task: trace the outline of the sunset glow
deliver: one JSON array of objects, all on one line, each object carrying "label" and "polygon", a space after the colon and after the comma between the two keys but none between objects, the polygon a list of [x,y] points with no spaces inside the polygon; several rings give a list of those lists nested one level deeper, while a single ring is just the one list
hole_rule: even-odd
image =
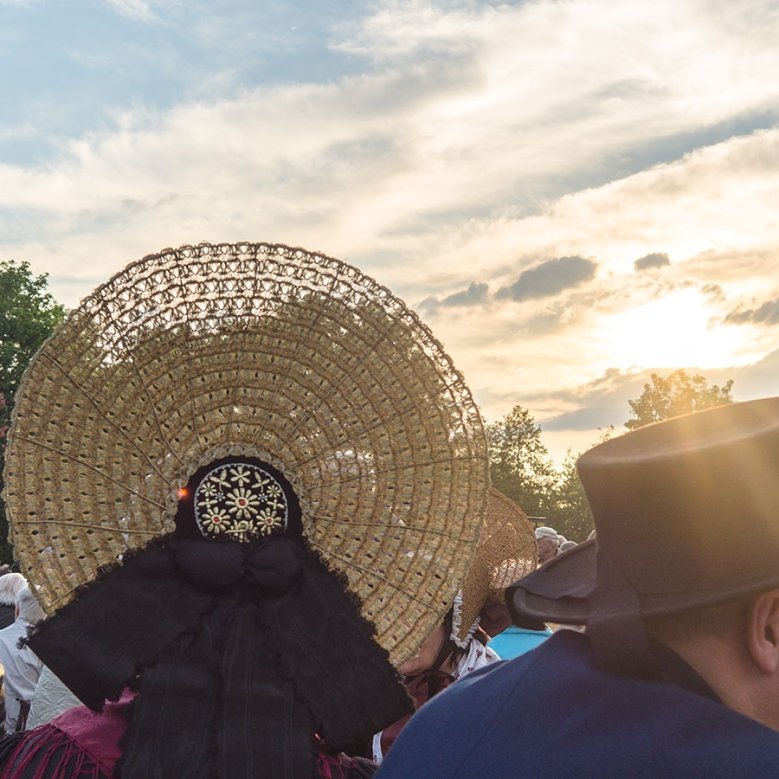
[{"label": "sunset glow", "polygon": [[605,332],[604,357],[609,364],[624,370],[660,366],[671,369],[695,366],[702,368],[719,368],[736,365],[744,361],[742,352],[744,346],[742,334],[735,328],[723,328],[710,325],[713,310],[701,297],[697,290],[682,290],[666,297],[643,304],[613,316],[604,325]]},{"label": "sunset glow", "polygon": [[392,290],[419,313],[462,370],[487,420],[493,421],[517,404],[527,407],[554,439],[556,453],[611,424],[621,426],[650,372],[682,367],[718,382],[733,378],[735,399],[779,393],[779,80],[768,76],[779,71],[779,7],[771,0],[754,0],[746,13],[738,4],[664,0],[648,4],[585,0],[504,3],[395,0],[333,3],[172,2],[168,0],[99,0],[87,5],[42,0],[1,0],[3,40],[0,68],[5,107],[0,123],[0,259],[27,260],[35,272],[48,272],[53,295],[70,307],[127,263],[164,247],[207,241],[268,241],[297,245],[344,259]]}]

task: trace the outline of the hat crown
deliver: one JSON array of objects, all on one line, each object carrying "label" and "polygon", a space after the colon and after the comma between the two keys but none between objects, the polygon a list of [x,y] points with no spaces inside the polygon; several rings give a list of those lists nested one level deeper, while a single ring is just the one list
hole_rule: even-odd
[{"label": "hat crown", "polygon": [[207,537],[224,537],[244,543],[256,538],[284,531],[287,527],[289,511],[287,499],[280,483],[268,469],[247,461],[236,461],[216,465],[205,474],[195,488],[194,501],[194,517],[200,532]]},{"label": "hat crown", "polygon": [[615,561],[649,610],[662,610],[717,601],[779,579],[779,397],[723,406],[651,425],[610,440],[583,454],[576,466],[591,505],[601,547]]}]

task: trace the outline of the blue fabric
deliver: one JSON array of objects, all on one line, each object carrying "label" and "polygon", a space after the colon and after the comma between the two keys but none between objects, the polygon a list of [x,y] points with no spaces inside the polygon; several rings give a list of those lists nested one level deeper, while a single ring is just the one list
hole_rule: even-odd
[{"label": "blue fabric", "polygon": [[489,647],[495,651],[501,659],[511,659],[535,648],[545,641],[552,634],[550,630],[539,631],[529,630],[513,626],[511,626],[489,640]]},{"label": "blue fabric", "polygon": [[779,734],[709,699],[668,684],[612,676],[593,667],[587,636],[570,631],[560,631],[538,648],[511,661],[497,663],[460,680],[420,709],[401,733],[376,776],[380,779],[515,779],[523,777],[606,777],[687,778],[779,777]]}]

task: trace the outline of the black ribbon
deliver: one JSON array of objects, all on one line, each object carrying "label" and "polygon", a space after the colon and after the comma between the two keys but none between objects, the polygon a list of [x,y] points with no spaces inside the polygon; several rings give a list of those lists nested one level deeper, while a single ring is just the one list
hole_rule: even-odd
[{"label": "black ribbon", "polygon": [[641,616],[641,605],[638,596],[630,582],[613,559],[603,548],[598,547],[598,570],[597,585],[589,597],[590,611],[587,628],[596,664],[600,669],[617,675],[648,679],[659,679],[655,659],[652,653]]},{"label": "black ribbon", "polygon": [[387,656],[374,640],[343,580],[328,570],[316,555],[297,541],[280,536],[244,544],[167,537],[136,553],[83,589],[77,598],[39,626],[27,641],[33,650],[74,693],[93,710],[100,710],[105,699],[116,699],[127,684],[139,689],[124,742],[121,770],[122,777],[151,777],[311,779],[316,773],[317,736],[335,750],[347,750],[413,709],[409,698]]}]

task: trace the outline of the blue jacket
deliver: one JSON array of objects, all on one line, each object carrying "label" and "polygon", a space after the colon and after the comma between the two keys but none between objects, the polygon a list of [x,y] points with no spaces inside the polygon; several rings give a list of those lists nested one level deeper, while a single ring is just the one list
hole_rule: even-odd
[{"label": "blue jacket", "polygon": [[715,701],[673,685],[618,677],[600,671],[593,666],[586,635],[562,630],[538,648],[511,661],[495,664],[460,680],[421,708],[398,737],[377,775],[377,779],[492,779],[536,777],[651,777],[655,779],[673,777],[779,777],[779,734],[729,709]]}]

